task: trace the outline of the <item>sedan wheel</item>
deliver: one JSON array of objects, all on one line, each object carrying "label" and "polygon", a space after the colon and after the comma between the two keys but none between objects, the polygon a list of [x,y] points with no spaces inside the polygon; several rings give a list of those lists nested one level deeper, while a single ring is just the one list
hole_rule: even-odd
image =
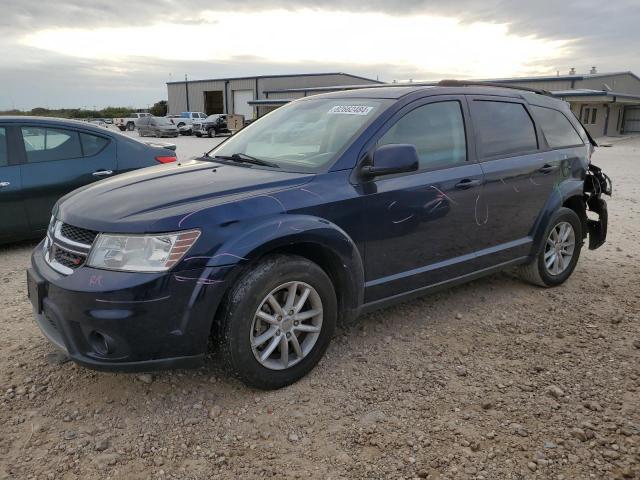
[{"label": "sedan wheel", "polygon": [[573,228],[569,222],[560,222],[551,231],[546,241],[544,257],[545,266],[550,275],[561,275],[570,265],[575,247],[575,234]]},{"label": "sedan wheel", "polygon": [[288,368],[300,362],[315,346],[322,328],[323,312],[321,299],[317,291],[311,286],[303,282],[292,281],[281,285],[270,292],[262,301],[255,314],[251,330],[251,344],[253,353],[257,361],[266,368],[273,370],[279,370]]}]

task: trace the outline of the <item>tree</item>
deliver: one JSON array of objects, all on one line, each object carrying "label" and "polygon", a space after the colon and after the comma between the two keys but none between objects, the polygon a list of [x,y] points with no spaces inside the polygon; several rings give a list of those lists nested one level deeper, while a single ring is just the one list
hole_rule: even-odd
[{"label": "tree", "polygon": [[155,116],[161,117],[166,116],[168,108],[167,101],[165,100],[160,100],[153,105],[150,110],[150,113]]}]

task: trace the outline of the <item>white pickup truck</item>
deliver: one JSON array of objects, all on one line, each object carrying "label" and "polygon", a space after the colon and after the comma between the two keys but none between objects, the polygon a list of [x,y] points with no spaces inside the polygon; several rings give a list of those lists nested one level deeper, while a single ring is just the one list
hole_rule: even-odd
[{"label": "white pickup truck", "polygon": [[132,131],[135,129],[137,120],[144,117],[151,116],[151,113],[133,113],[131,117],[121,118],[113,118],[113,124],[122,131]]},{"label": "white pickup truck", "polygon": [[206,113],[200,112],[183,112],[179,115],[168,115],[166,118],[170,120],[172,123],[178,127],[180,134],[185,135],[191,135],[193,131],[192,126],[194,122],[202,122],[208,117]]}]

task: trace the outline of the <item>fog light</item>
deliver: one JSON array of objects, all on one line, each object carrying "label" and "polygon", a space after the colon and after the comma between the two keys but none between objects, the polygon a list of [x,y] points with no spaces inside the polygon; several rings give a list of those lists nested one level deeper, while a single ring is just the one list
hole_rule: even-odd
[{"label": "fog light", "polygon": [[101,333],[97,331],[92,331],[89,335],[89,341],[91,345],[95,352],[101,355],[107,355],[113,352],[113,348],[111,344],[111,339],[110,339]]}]

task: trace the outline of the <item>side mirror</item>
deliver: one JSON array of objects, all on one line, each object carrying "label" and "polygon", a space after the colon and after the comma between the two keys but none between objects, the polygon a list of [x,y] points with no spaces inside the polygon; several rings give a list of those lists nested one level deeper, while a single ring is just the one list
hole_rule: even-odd
[{"label": "side mirror", "polygon": [[371,164],[362,166],[361,171],[362,176],[368,179],[379,176],[410,172],[418,170],[419,166],[419,157],[416,149],[414,145],[406,144],[389,144],[378,147],[374,152]]}]

